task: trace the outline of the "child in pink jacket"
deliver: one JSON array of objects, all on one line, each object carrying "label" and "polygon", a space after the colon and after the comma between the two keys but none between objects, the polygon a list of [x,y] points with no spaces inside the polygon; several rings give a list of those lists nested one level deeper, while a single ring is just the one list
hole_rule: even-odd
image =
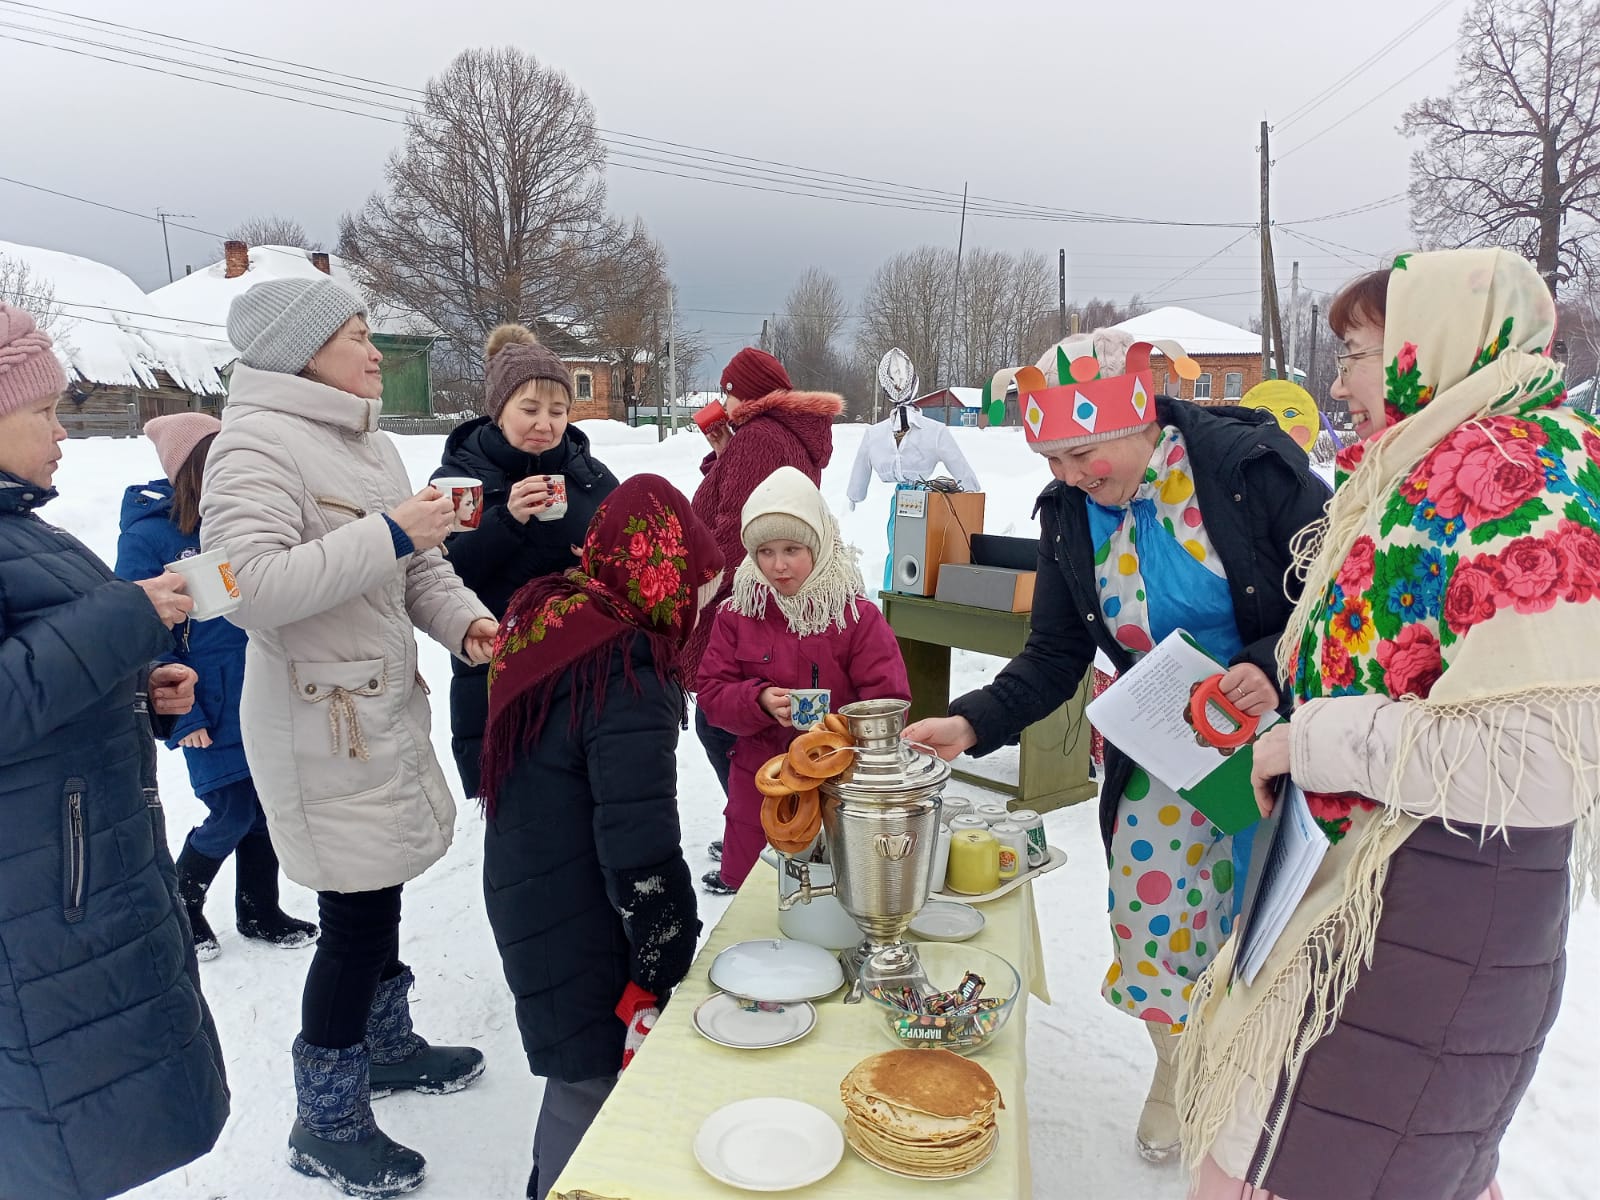
[{"label": "child in pink jacket", "polygon": [[741,512],[741,540],[748,554],[737,568],[732,596],[719,608],[698,675],[698,703],[712,724],[735,735],[720,868],[701,880],[710,892],[731,893],[742,883],[766,842],[760,823],[761,795],[755,785],[755,771],[768,759],[787,750],[796,733],[789,718],[790,688],[828,688],[833,711],[859,699],[910,698],[907,674],[895,637],[879,610],[867,598],[857,562],[859,551],[842,543],[837,522],[815,485],[796,468],[784,465],[756,488]]}]

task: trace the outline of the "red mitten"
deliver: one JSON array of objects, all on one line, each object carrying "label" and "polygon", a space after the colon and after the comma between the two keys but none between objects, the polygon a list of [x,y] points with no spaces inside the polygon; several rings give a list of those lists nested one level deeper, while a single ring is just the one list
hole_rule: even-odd
[{"label": "red mitten", "polygon": [[631,980],[615,1010],[616,1016],[627,1025],[622,1067],[626,1069],[659,1016],[659,1002],[657,997]]}]

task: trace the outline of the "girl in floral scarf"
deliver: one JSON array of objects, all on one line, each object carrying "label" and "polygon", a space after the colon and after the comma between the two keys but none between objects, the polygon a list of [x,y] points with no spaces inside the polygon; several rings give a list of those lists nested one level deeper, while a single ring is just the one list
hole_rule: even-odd
[{"label": "girl in floral scarf", "polygon": [[1593,891],[1596,861],[1593,819],[1600,796],[1600,434],[1591,418],[1562,408],[1561,369],[1545,355],[1554,335],[1554,304],[1528,262],[1501,250],[1412,254],[1350,286],[1333,304],[1329,320],[1346,345],[1335,395],[1348,398],[1363,440],[1341,455],[1335,499],[1278,655],[1298,701],[1293,720],[1256,744],[1256,784],[1265,804],[1274,776],[1289,774],[1304,790],[1333,847],[1253,985],[1231,978],[1231,946],[1197,987],[1180,1062],[1185,1156],[1198,1167],[1197,1199],[1464,1200],[1494,1195],[1499,1141],[1527,1087],[1560,1001],[1571,871]]},{"label": "girl in floral scarf", "polygon": [[721,583],[722,555],[684,496],[661,478],[645,474],[624,482],[601,504],[588,529],[577,569],[532,581],[512,598],[496,642],[489,678],[489,711],[482,774],[486,812],[484,884],[487,907],[530,1065],[546,1081],[527,1195],[544,1197],[657,1014],[661,1003],[688,971],[700,926],[689,870],[681,852],[676,789],[676,747],[687,704],[678,667],[684,646]]}]

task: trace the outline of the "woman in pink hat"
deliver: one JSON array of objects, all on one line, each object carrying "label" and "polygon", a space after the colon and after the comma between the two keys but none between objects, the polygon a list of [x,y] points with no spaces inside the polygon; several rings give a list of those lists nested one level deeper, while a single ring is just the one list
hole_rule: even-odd
[{"label": "woman in pink hat", "polygon": [[[243,937],[286,948],[307,946],[316,939],[316,925],[287,916],[279,906],[279,866],[245,754],[239,716],[248,635],[223,617],[201,621],[187,619],[176,629],[169,659],[193,668],[198,674],[195,708],[177,721],[167,741],[168,748],[183,748],[194,792],[209,809],[207,819],[189,833],[177,862],[180,895],[187,911],[198,958],[208,961],[219,953],[218,940],[202,912],[207,891],[226,858],[234,856],[236,928]],[[147,422],[143,431],[155,446],[165,477],[127,488],[122,504],[116,570],[120,577],[136,581],[161,575],[168,563],[200,554],[199,509],[202,478],[210,447],[222,427],[219,419],[202,411],[163,415]]]}]

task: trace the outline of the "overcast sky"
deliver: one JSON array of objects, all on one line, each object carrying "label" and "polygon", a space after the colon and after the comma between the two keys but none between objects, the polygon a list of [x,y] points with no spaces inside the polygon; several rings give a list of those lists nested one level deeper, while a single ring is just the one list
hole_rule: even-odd
[{"label": "overcast sky", "polygon": [[[511,43],[564,70],[591,97],[603,128],[851,175],[1032,205],[1174,221],[1252,222],[1258,212],[1257,122],[1274,121],[1273,214],[1278,222],[1301,220],[1391,198],[1406,188],[1409,147],[1395,127],[1407,104],[1449,88],[1463,0],[1354,0],[1304,6],[1275,0],[1146,0],[1142,3],[819,0],[779,5],[747,0],[554,3],[502,0],[390,0],[382,5],[305,0],[37,0],[38,8],[90,16],[416,89],[463,48]],[[117,64],[20,42],[47,28],[91,40],[124,41],[0,0],[0,81],[9,102],[0,174],[146,214],[162,206],[211,231],[268,211],[293,216],[330,244],[339,218],[381,184],[381,165],[400,139],[400,126],[172,78]],[[780,195],[611,167],[607,177],[612,210],[643,217],[667,247],[686,310],[679,321],[704,332],[718,362],[759,333],[761,313],[776,312],[798,272],[815,263],[837,275],[852,302],[883,257],[924,242],[956,244],[958,217]],[[969,215],[966,245],[1069,252],[1069,294],[1169,299],[1241,324],[1258,306],[1254,239],[1201,266],[1243,230],[1026,221]],[[148,289],[167,280],[159,225],[0,182],[0,237],[109,261]],[[1281,283],[1298,257],[1307,283],[1327,289],[1408,242],[1404,203],[1302,228],[1339,246],[1310,245],[1281,230],[1276,245]],[[215,260],[215,239],[174,230],[171,251],[177,272]],[[1421,19],[1420,27],[1309,113],[1293,114]]]}]

